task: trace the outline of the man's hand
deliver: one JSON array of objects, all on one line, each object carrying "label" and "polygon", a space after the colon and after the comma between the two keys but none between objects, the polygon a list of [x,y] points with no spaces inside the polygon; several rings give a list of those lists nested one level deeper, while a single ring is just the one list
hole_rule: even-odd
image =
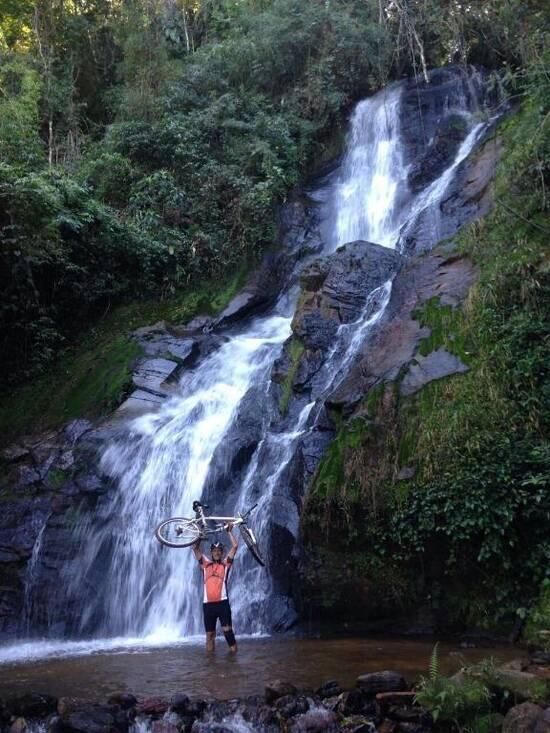
[{"label": "man's hand", "polygon": [[226,530],[230,535],[231,533],[234,525],[230,521],[226,526]]}]

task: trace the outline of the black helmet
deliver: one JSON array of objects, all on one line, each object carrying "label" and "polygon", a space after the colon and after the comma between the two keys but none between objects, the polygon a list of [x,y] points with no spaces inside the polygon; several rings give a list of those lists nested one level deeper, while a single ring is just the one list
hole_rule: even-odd
[{"label": "black helmet", "polygon": [[212,543],[210,549],[212,551],[215,549],[219,549],[223,551],[224,547],[222,543],[218,541],[219,542]]}]

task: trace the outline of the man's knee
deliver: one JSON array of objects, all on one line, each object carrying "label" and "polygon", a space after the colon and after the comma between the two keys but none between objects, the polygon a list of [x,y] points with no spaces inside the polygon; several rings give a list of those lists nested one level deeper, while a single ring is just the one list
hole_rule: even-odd
[{"label": "man's knee", "polygon": [[223,632],[228,645],[233,648],[236,644],[236,641],[234,633],[232,627],[228,626],[226,627],[222,627]]}]

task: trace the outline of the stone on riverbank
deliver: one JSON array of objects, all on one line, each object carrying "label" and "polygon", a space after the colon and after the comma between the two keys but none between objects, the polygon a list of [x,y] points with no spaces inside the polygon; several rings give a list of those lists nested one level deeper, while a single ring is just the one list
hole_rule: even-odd
[{"label": "stone on riverbank", "polygon": [[407,684],[402,675],[394,671],[380,671],[359,676],[356,681],[356,685],[365,695],[374,697],[376,694],[384,692],[397,692],[407,690]]},{"label": "stone on riverbank", "polygon": [[542,717],[544,711],[541,707],[531,702],[525,702],[516,706],[509,710],[504,719],[502,733],[533,733],[538,722]]},{"label": "stone on riverbank", "polygon": [[267,684],[265,688],[265,699],[268,704],[271,704],[279,698],[290,695],[294,695],[298,692],[295,686],[288,682],[280,680],[276,680]]}]

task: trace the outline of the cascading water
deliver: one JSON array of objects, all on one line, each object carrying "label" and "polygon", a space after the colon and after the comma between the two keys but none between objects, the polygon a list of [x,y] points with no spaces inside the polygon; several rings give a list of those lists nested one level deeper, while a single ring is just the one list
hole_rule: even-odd
[{"label": "cascading water", "polygon": [[352,117],[347,153],[343,162],[341,176],[335,187],[332,202],[334,222],[334,242],[336,246],[361,239],[391,247],[395,246],[399,226],[397,213],[399,197],[403,195],[404,168],[400,146],[399,117],[400,89],[396,87],[357,104]]},{"label": "cascading water", "polygon": [[[391,296],[391,279],[370,293],[364,292],[364,307],[357,321],[339,326],[333,348],[320,372],[315,398],[302,404],[286,419],[275,418],[270,388],[272,367],[291,331],[291,321],[298,293],[295,284],[284,291],[273,311],[228,335],[224,344],[181,378],[178,392],[155,412],[132,420],[103,451],[101,467],[117,485],[103,523],[90,520],[78,528],[84,552],[66,565],[66,583],[74,598],[84,578],[101,576],[99,592],[89,595],[79,615],[81,632],[98,636],[144,638],[165,642],[189,637],[202,631],[200,579],[192,552],[162,549],[151,536],[156,523],[167,516],[189,516],[193,500],[216,487],[214,512],[242,510],[259,499],[259,506],[253,525],[264,545],[271,528],[270,515],[284,506],[286,529],[296,538],[299,525],[297,502],[287,495],[286,468],[315,421],[322,398],[340,382],[374,324],[380,322]],[[405,223],[429,209],[436,209],[458,164],[470,153],[485,125],[473,122],[465,110],[470,130],[446,171],[415,197],[408,192],[400,128],[401,85],[397,85],[358,104],[353,113],[347,151],[337,180],[331,182],[324,200],[326,241],[324,255],[349,241],[364,240],[395,248]],[[262,632],[276,625],[281,611],[274,602],[277,558],[268,556],[267,571],[256,566],[243,548],[229,585],[237,632]],[[260,436],[247,461],[239,490],[228,498],[223,491],[223,472],[216,478],[214,460],[252,387],[255,391]]]}]

